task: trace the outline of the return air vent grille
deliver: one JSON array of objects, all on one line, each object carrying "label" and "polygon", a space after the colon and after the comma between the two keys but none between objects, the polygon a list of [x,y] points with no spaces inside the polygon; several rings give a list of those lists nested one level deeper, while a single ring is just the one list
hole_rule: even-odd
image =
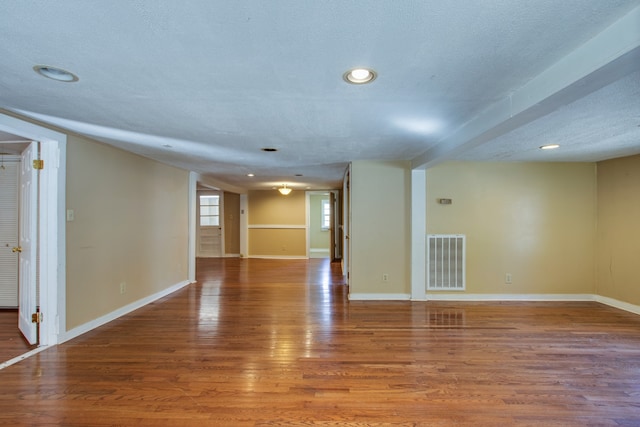
[{"label": "return air vent grille", "polygon": [[465,291],[465,260],[466,240],[464,235],[427,235],[427,290],[448,290]]}]

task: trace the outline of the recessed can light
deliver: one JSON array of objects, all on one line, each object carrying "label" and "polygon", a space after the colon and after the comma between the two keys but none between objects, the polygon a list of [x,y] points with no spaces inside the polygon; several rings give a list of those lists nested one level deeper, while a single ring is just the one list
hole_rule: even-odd
[{"label": "recessed can light", "polygon": [[538,147],[543,150],[550,150],[559,148],[561,146],[558,144],[549,144],[545,145]]},{"label": "recessed can light", "polygon": [[34,71],[44,77],[58,81],[65,82],[75,82],[80,79],[74,74],[66,70],[59,68],[51,66],[41,65],[37,65],[33,67]]},{"label": "recessed can light", "polygon": [[256,176],[252,173],[248,173],[247,176],[249,177],[253,177]]},{"label": "recessed can light", "polygon": [[346,72],[343,76],[344,80],[349,83],[354,84],[364,84],[372,82],[378,76],[373,70],[365,68],[356,68]]},{"label": "recessed can light", "polygon": [[265,152],[274,152],[279,151],[275,148],[270,148],[266,147],[268,148],[262,148],[261,150]]}]

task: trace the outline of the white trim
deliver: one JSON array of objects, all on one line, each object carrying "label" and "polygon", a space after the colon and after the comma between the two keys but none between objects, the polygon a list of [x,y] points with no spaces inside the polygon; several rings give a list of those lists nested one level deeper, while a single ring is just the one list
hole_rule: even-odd
[{"label": "white trim", "polygon": [[411,171],[411,300],[425,300],[426,274],[426,191],[426,171],[422,169],[415,169]]},{"label": "white trim", "polygon": [[41,352],[50,347],[46,345],[42,345],[30,351],[20,355],[7,361],[0,363],[0,370],[10,366],[28,358]]},{"label": "white trim", "polygon": [[248,198],[246,194],[240,194],[240,219],[239,217],[240,225],[240,257],[245,257],[248,253]]},{"label": "white trim", "polygon": [[227,253],[222,257],[227,258],[238,258],[242,256],[238,253],[233,254],[229,253]]},{"label": "white trim", "polygon": [[328,248],[310,248],[309,251],[311,253],[320,253],[328,255],[330,254],[330,249]]},{"label": "white trim", "polygon": [[189,172],[188,195],[188,280],[193,283],[196,279],[196,226],[197,220],[196,216],[197,212],[196,206],[197,194],[197,184],[198,174],[194,172]]},{"label": "white trim", "polygon": [[403,301],[407,301],[411,300],[411,294],[403,294],[399,293],[395,294],[377,293],[350,293],[348,296],[349,300],[353,301],[357,300],[374,301],[396,301],[400,300]]},{"label": "white trim", "polygon": [[249,229],[306,229],[309,228],[305,225],[298,225],[292,224],[294,225],[286,224],[253,224],[248,226]]},{"label": "white trim", "polygon": [[247,258],[260,259],[271,259],[292,260],[305,260],[309,258],[306,256],[285,256],[265,255],[251,255]]},{"label": "white trim", "polygon": [[63,334],[59,342],[62,343],[68,341],[94,329],[134,311],[144,306],[179,290],[193,282],[186,280],[161,291],[138,300],[91,321],[77,327]]},{"label": "white trim", "polygon": [[[636,305],[611,298],[593,294],[467,294],[435,293],[431,292],[426,295],[425,301],[475,301],[479,302],[506,301],[540,302],[547,301],[570,302],[597,302],[608,306],[640,315],[640,305]],[[349,295],[349,300],[409,300],[412,295],[406,294],[375,294],[360,293]]]},{"label": "white trim", "polygon": [[41,173],[40,220],[39,262],[40,280],[40,308],[45,318],[40,327],[40,346],[57,344],[59,340],[59,331],[65,330],[66,308],[66,257],[65,207],[66,199],[66,153],[67,135],[59,132],[0,113],[0,130],[32,140],[41,142],[41,158],[44,162],[45,166]]},{"label": "white trim", "polygon": [[593,295],[593,300],[600,303],[616,308],[636,314],[640,315],[640,305],[636,305],[611,298],[603,296],[597,295]]},{"label": "white trim", "polygon": [[594,295],[590,294],[488,294],[452,293],[439,293],[431,291],[426,295],[426,299],[430,301],[594,301]]}]

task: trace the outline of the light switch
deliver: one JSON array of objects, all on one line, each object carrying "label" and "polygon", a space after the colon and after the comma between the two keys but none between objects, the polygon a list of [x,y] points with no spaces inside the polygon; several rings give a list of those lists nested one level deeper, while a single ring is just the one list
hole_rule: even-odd
[{"label": "light switch", "polygon": [[75,221],[74,220],[74,210],[70,209],[69,208],[66,212],[66,218],[67,222]]}]

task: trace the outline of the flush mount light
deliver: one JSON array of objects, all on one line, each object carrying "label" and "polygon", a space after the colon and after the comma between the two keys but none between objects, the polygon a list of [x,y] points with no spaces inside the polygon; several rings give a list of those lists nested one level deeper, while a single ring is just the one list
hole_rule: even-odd
[{"label": "flush mount light", "polygon": [[549,150],[556,149],[560,147],[560,145],[556,144],[547,144],[549,145],[544,145],[539,147],[540,149],[545,150]]},{"label": "flush mount light", "polygon": [[372,82],[377,77],[376,73],[372,70],[364,68],[356,68],[346,72],[343,76],[344,80],[349,83],[354,84],[364,84]]},{"label": "flush mount light", "polygon": [[74,74],[70,72],[60,68],[50,66],[42,65],[37,65],[33,67],[34,71],[44,77],[58,81],[65,82],[75,82],[80,79]]},{"label": "flush mount light", "polygon": [[288,195],[293,190],[290,188],[288,188],[286,184],[283,184],[282,187],[278,188],[278,191],[283,195]]}]

